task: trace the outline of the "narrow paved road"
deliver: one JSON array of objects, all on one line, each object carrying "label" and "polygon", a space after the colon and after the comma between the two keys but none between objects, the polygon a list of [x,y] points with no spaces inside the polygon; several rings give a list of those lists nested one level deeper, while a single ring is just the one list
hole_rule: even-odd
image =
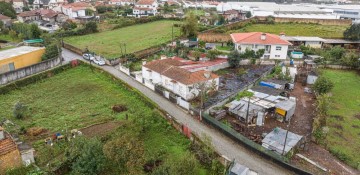
[{"label": "narrow paved road", "polygon": [[[123,73],[111,66],[102,66],[101,68],[113,75],[117,77],[138,90],[149,98],[153,101],[172,116],[177,119],[178,122],[188,126],[195,134],[201,137],[205,134],[210,137],[215,148],[218,153],[226,156],[231,159],[236,159],[240,163],[246,166],[262,175],[265,174],[274,175],[289,174],[293,174],[293,173],[270,161],[265,159],[250,151],[246,148],[232,140],[218,131],[201,123],[196,119],[195,119],[184,110],[172,103],[168,101],[164,98]],[[64,48],[63,49],[63,56],[66,62],[75,59],[81,59],[81,56],[74,53]]]}]

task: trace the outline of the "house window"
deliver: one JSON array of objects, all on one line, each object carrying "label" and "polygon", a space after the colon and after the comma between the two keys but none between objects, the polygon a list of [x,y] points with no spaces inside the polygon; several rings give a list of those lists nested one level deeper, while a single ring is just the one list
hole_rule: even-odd
[{"label": "house window", "polygon": [[281,56],[279,55],[275,55],[276,58],[277,56],[277,58]]},{"label": "house window", "polygon": [[280,51],[282,47],[280,46],[276,46],[276,50],[279,51]]},{"label": "house window", "polygon": [[259,48],[258,47],[258,45],[255,45],[255,49]]}]

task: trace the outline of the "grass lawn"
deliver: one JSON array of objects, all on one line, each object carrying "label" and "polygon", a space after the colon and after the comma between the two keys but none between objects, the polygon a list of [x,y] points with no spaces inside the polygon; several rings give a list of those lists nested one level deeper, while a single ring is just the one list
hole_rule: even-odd
[{"label": "grass lawn", "polygon": [[[163,44],[170,41],[172,37],[172,25],[180,22],[167,20],[163,20],[149,23],[131,26],[109,31],[93,34],[81,36],[76,36],[64,38],[64,41],[82,49],[89,48],[89,50],[96,52],[96,53],[104,56],[109,59],[115,58],[121,55],[120,43],[126,43],[126,52],[131,53],[155,46],[161,44]],[[180,27],[174,27],[174,38],[180,35]]]},{"label": "grass lawn", "polygon": [[348,164],[354,167],[360,167],[360,96],[360,75],[354,71],[334,70],[327,69],[323,71],[323,76],[330,78],[334,83],[334,87],[332,91],[332,101],[333,103],[330,109],[330,115],[332,116],[327,119],[327,124],[330,128],[330,131],[327,137],[328,145],[331,151],[341,159],[342,159]]},{"label": "grass lawn", "polygon": [[231,31],[231,33],[238,32],[264,32],[268,33],[277,34],[277,35],[284,31],[287,36],[316,36],[326,38],[342,38],[343,36],[343,32],[346,30],[347,26],[340,26],[324,25],[314,24],[292,23],[277,23],[275,24],[253,24],[245,27],[241,29],[235,31]]},{"label": "grass lawn", "polygon": [[[37,164],[41,167],[46,167],[46,164],[50,161],[52,165],[60,165],[61,161],[65,159],[64,151],[68,145],[62,143],[56,144],[52,147],[47,146],[43,143],[43,139],[55,132],[59,132],[64,133],[65,130],[78,129],[98,123],[109,121],[116,121],[122,123],[130,122],[136,119],[141,121],[141,117],[146,122],[148,127],[141,137],[144,142],[145,158],[150,159],[157,153],[161,152],[165,157],[175,157],[189,152],[190,141],[168,124],[158,111],[149,105],[136,91],[130,90],[123,84],[113,79],[103,72],[96,70],[93,73],[90,68],[86,66],[81,66],[73,68],[37,83],[29,85],[18,90],[15,90],[0,96],[0,116],[8,118],[16,124],[27,129],[33,127],[41,127],[49,130],[48,134],[40,137],[32,138],[24,135],[20,136],[32,144],[37,152]],[[21,120],[13,118],[12,111],[14,105],[18,100],[26,105],[29,111],[27,116]],[[119,113],[113,113],[111,107],[115,104],[122,104],[126,106],[128,111]],[[200,165],[197,170],[200,174],[204,174],[208,171]],[[120,127],[116,132],[133,132]],[[17,131],[19,128],[6,127],[6,130]],[[130,120],[124,119],[127,114]]]},{"label": "grass lawn", "polygon": [[21,40],[20,39],[16,39],[14,40],[9,36],[11,35],[0,34],[0,40],[4,40],[10,42],[20,42]]},{"label": "grass lawn", "polygon": [[234,46],[229,46],[223,45],[225,46],[216,46],[216,49],[222,51],[232,51],[234,48]]}]

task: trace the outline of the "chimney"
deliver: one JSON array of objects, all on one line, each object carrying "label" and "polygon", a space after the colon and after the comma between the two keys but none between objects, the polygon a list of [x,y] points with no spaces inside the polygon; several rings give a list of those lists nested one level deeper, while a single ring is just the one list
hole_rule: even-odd
[{"label": "chimney", "polygon": [[281,37],[279,38],[281,38],[285,37],[285,33],[283,32],[281,32],[279,36]]},{"label": "chimney", "polygon": [[261,40],[266,40],[266,33],[262,33],[261,36]]},{"label": "chimney", "polygon": [[5,139],[4,130],[0,125],[0,140],[1,140]]}]

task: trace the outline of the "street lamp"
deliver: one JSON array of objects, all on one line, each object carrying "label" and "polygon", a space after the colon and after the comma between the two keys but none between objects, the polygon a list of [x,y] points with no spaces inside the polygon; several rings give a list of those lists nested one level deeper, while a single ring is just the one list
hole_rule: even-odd
[{"label": "street lamp", "polygon": [[201,100],[200,104],[201,102],[200,107],[200,114],[199,118],[201,122],[202,120],[202,116],[203,102],[204,104],[203,96],[206,94],[204,94],[206,90],[206,85],[208,80],[211,76],[211,72],[209,71],[205,71],[207,72],[203,72],[205,73],[203,74],[206,79],[205,78],[205,82],[204,85],[200,88],[202,88],[200,91],[200,100]]}]

